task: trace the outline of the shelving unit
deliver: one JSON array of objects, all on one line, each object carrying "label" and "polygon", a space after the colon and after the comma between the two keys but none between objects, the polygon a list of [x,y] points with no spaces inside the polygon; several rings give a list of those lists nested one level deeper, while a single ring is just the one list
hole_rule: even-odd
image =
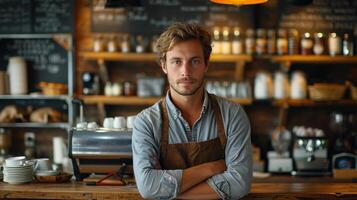
[{"label": "shelving unit", "polygon": [[33,123],[29,122],[19,123],[0,123],[0,127],[7,128],[57,128],[69,130],[72,126],[74,122],[73,94],[74,86],[74,80],[73,57],[73,39],[71,34],[55,34],[0,34],[0,39],[51,39],[55,42],[61,47],[66,50],[67,60],[66,64],[68,68],[67,79],[67,83],[68,90],[67,94],[63,95],[59,95],[51,96],[39,94],[25,95],[0,95],[0,101],[22,100],[25,101],[51,100],[59,100],[65,102],[67,106],[68,122],[52,123]]},{"label": "shelving unit", "polygon": [[[306,56],[302,55],[296,55],[274,56],[266,55],[262,56],[238,55],[216,55],[212,54],[210,58],[210,62],[223,63],[235,63],[235,72],[234,76],[237,81],[243,80],[244,67],[246,63],[261,59],[275,63],[280,63],[282,68],[288,71],[293,63],[320,64],[350,64],[357,63],[357,56],[331,56],[325,55],[321,56],[311,55]],[[278,100],[265,100],[263,101],[251,99],[229,99],[242,105],[252,105],[259,104],[259,102],[267,102],[267,104],[274,106],[278,106],[282,109],[285,110],[291,107],[310,107],[333,106],[357,106],[357,101],[347,99],[336,101],[314,101],[310,99],[296,100],[292,99]],[[84,60],[97,61],[99,67],[105,67],[105,62],[110,61],[133,62],[156,62],[156,55],[153,53],[120,53],[96,52],[84,51],[82,52],[78,52],[79,57],[82,57]],[[102,96],[80,96],[79,98],[83,100],[84,104],[91,105],[97,105],[100,113],[104,114],[105,113],[104,109],[105,105],[113,105],[148,106],[153,104],[158,101],[161,97],[152,97],[148,98],[119,96],[119,97]]]}]

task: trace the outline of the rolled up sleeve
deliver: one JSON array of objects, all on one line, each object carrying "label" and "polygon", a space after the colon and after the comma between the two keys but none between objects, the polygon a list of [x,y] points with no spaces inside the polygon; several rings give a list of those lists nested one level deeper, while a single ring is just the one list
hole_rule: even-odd
[{"label": "rolled up sleeve", "polygon": [[183,170],[162,170],[156,168],[159,157],[159,145],[155,143],[155,138],[153,133],[154,129],[153,128],[148,121],[144,119],[144,116],[139,114],[136,118],[134,123],[132,140],[133,160],[135,178],[138,189],[142,197],[146,199],[173,199],[178,196]]},{"label": "rolled up sleeve", "polygon": [[227,169],[224,173],[213,176],[207,180],[207,184],[214,190],[215,190],[221,199],[238,199],[244,196],[249,193],[251,185],[252,173],[252,151],[250,133],[250,124],[248,118],[242,108],[239,105],[239,109],[235,113],[231,113],[230,119],[226,130],[227,132],[227,142],[225,152],[225,158]]}]

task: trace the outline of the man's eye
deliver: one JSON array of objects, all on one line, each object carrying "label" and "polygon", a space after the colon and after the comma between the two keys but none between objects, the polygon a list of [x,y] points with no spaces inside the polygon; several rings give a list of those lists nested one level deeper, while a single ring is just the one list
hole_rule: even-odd
[{"label": "man's eye", "polygon": [[193,62],[191,63],[196,65],[201,63],[199,59],[196,59],[192,61]]},{"label": "man's eye", "polygon": [[181,61],[180,60],[176,60],[171,63],[173,64],[180,65],[181,63]]}]

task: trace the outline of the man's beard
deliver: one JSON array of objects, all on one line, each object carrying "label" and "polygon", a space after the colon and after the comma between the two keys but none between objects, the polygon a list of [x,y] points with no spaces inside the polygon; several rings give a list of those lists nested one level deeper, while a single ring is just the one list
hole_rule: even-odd
[{"label": "man's beard", "polygon": [[184,78],[185,79],[181,79],[175,82],[178,83],[178,84],[174,85],[170,83],[170,88],[171,88],[177,93],[183,96],[190,96],[195,94],[200,90],[204,83],[204,79],[203,77],[197,87],[192,89],[193,90],[187,91],[180,91],[178,87],[174,87],[177,85],[179,85],[179,84],[181,80],[184,81],[188,79],[190,81],[197,81],[196,79]]}]

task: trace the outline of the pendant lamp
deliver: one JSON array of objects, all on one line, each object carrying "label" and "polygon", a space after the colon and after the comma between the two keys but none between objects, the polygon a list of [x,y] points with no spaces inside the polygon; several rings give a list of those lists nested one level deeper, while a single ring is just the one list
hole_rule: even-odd
[{"label": "pendant lamp", "polygon": [[258,4],[267,2],[269,0],[209,0],[212,2],[220,4],[237,5],[243,5]]}]

